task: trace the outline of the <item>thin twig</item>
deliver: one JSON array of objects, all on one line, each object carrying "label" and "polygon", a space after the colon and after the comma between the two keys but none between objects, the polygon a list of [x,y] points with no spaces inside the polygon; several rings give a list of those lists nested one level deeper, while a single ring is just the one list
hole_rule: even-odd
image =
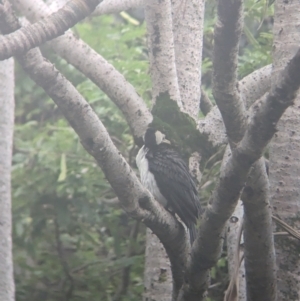
[{"label": "thin twig", "polygon": [[276,224],[280,226],[284,229],[293,237],[299,240],[300,240],[300,232],[296,230],[290,226],[285,222],[279,218],[273,215],[272,214],[272,218],[276,223]]},{"label": "thin twig", "polygon": [[60,262],[66,277],[70,284],[70,285],[65,295],[65,300],[70,300],[72,297],[74,286],[74,280],[72,275],[71,274],[69,266],[64,254],[63,246],[62,242],[60,238],[60,232],[59,225],[56,218],[55,217],[54,224],[55,233],[56,245],[57,251]]}]

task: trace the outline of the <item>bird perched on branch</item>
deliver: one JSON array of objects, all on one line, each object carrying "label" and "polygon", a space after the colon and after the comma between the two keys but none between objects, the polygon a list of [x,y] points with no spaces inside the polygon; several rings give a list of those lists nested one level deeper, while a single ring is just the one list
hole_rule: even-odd
[{"label": "bird perched on branch", "polygon": [[186,164],[177,151],[171,145],[169,141],[165,139],[165,135],[158,131],[148,127],[144,137],[144,145],[139,151],[136,158],[136,162],[139,170],[142,184],[149,190],[157,201],[166,208],[177,214],[182,221],[187,227],[189,231],[191,244],[193,243],[196,237],[196,223],[200,213],[200,203],[195,183]]}]

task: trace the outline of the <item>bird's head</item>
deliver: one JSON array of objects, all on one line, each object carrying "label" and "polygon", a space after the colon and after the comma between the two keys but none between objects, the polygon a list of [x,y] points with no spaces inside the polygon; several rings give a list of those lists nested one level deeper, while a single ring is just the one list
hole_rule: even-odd
[{"label": "bird's head", "polygon": [[166,138],[165,140],[165,135],[159,131],[152,128],[148,128],[144,136],[144,142],[145,146],[149,148],[154,147],[162,143],[165,143],[170,144],[170,143]]}]

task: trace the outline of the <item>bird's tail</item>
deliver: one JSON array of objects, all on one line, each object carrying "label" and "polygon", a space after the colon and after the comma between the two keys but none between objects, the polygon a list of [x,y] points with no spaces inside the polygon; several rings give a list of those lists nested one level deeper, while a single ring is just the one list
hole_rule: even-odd
[{"label": "bird's tail", "polygon": [[189,227],[190,241],[192,247],[193,243],[195,240],[197,236],[197,232],[198,232],[195,224],[193,224]]}]

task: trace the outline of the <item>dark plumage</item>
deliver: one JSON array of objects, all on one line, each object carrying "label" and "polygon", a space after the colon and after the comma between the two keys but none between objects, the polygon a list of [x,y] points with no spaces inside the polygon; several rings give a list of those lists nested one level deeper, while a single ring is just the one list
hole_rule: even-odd
[{"label": "dark plumage", "polygon": [[189,230],[190,234],[191,243],[196,239],[196,230],[195,226],[200,213],[200,204],[196,186],[186,164],[176,150],[172,148],[169,141],[165,140],[162,133],[150,128],[147,131],[144,138],[145,145],[142,147],[137,156],[137,162],[141,175],[141,180],[143,184],[161,204],[175,212],[185,224]]}]

